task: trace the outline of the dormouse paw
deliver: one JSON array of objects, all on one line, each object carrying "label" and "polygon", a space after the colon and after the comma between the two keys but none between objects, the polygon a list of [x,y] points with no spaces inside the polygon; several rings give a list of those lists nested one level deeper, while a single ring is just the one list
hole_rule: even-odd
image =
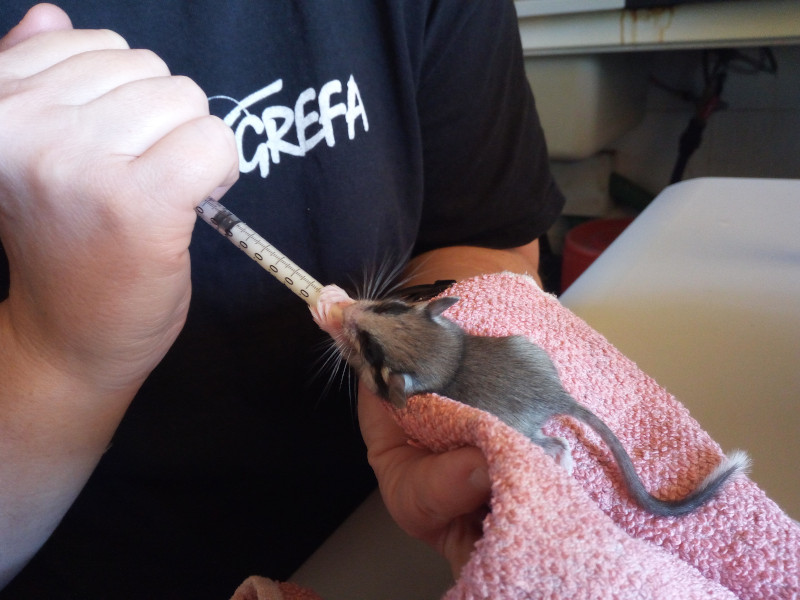
[{"label": "dormouse paw", "polygon": [[322,287],[316,306],[310,307],[311,314],[318,326],[329,334],[333,336],[334,332],[341,329],[342,316],[341,311],[342,307],[353,303],[354,302],[343,289],[335,285],[330,285]]},{"label": "dormouse paw", "polygon": [[318,305],[321,303],[327,304],[350,303],[354,302],[343,289],[336,285],[327,285],[322,288],[319,296]]},{"label": "dormouse paw", "polygon": [[554,436],[541,437],[537,442],[545,451],[548,455],[552,457],[557,464],[566,470],[568,474],[572,474],[574,467],[574,461],[572,457],[570,445],[566,438]]},{"label": "dormouse paw", "polygon": [[562,450],[554,457],[557,463],[571,475],[574,469],[574,463],[569,442],[564,437],[555,437],[562,445]]}]

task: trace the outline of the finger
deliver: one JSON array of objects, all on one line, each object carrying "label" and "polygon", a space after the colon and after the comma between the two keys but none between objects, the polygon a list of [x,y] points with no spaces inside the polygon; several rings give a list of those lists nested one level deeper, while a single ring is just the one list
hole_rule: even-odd
[{"label": "finger", "polygon": [[37,34],[49,31],[72,29],[72,24],[67,14],[59,8],[51,4],[38,4],[30,9],[19,23],[0,39],[0,52],[4,51],[21,42]]},{"label": "finger", "polygon": [[203,116],[184,123],[153,144],[147,151],[128,165],[133,171],[143,193],[160,205],[161,210],[153,216],[179,210],[191,228],[195,220],[194,207],[210,194],[218,198],[234,184],[239,175],[236,145],[232,130],[215,116]]},{"label": "finger", "polygon": [[472,553],[475,544],[483,534],[482,527],[491,493],[491,483],[485,458],[477,448],[466,447],[439,454],[409,445],[406,435],[390,416],[383,401],[362,386],[359,390],[359,419],[364,439],[367,444],[369,460],[378,478],[384,502],[393,518],[405,532],[428,543],[447,559],[456,578]]},{"label": "finger", "polygon": [[433,454],[426,450],[410,446],[406,435],[390,416],[378,397],[362,388],[359,398],[359,418],[371,465],[375,470],[390,509],[408,532],[419,537],[427,535],[426,529],[432,529],[457,517],[472,513],[488,502],[491,487],[486,461],[481,451],[473,447],[466,447],[439,454]]},{"label": "finger", "polygon": [[446,558],[451,567],[454,579],[458,579],[463,566],[467,563],[477,543],[483,535],[483,523],[489,511],[487,506],[478,511],[455,519],[450,524],[448,528],[443,531],[442,535],[431,544],[440,554]]},{"label": "finger", "polygon": [[[204,93],[189,78],[169,76],[135,81],[124,84],[88,104],[79,106],[47,106],[37,120],[19,118],[10,125],[18,127],[16,132],[2,131],[0,137],[9,153],[21,164],[33,165],[41,177],[52,182],[63,191],[78,182],[94,181],[101,185],[108,181],[108,188],[100,190],[102,194],[119,187],[120,179],[115,182],[108,178],[107,169],[139,157],[173,130],[190,121],[208,116],[208,102]],[[24,114],[31,95],[21,94],[16,99],[11,98],[0,106],[8,114]],[[74,162],[99,160],[103,163],[83,173],[84,177],[74,178]],[[24,142],[29,138],[44,140],[49,137],[52,142],[39,146]],[[189,156],[205,152],[203,148],[193,148]],[[170,164],[176,163],[176,156],[168,159]],[[177,160],[181,164],[187,164],[187,160]],[[59,136],[55,131],[64,131]]]},{"label": "finger", "polygon": [[358,415],[363,439],[370,453],[380,454],[387,450],[400,446],[407,445],[408,437],[399,425],[394,421],[386,407],[386,402],[367,390],[363,385],[359,383],[358,398]]},{"label": "finger", "polygon": [[429,519],[433,522],[437,520],[445,523],[479,510],[489,501],[491,488],[487,465],[484,456],[477,448],[466,447],[439,454],[427,456],[419,462],[412,480],[403,484],[410,503],[414,502],[421,517]]},{"label": "finger", "polygon": [[69,58],[85,52],[113,49],[128,49],[127,43],[120,35],[108,30],[69,30],[48,31],[22,40],[0,54],[0,79],[22,79],[43,71]]},{"label": "finger", "polygon": [[202,90],[188,78],[180,76],[170,76],[134,81],[114,89],[79,109],[86,114],[85,122],[90,124],[81,134],[87,143],[94,144],[106,153],[136,157],[140,156],[159,140],[184,123],[208,115],[208,101]]},{"label": "finger", "polygon": [[20,83],[20,92],[27,89],[36,90],[42,104],[80,105],[88,103],[99,98],[117,88],[134,81],[169,76],[170,72],[165,62],[150,50],[105,49],[87,51],[68,58],[40,72],[28,77]]}]

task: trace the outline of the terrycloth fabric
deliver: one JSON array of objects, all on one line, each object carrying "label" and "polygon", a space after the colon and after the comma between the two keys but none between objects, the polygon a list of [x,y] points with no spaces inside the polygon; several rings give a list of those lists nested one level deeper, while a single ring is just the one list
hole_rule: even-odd
[{"label": "terrycloth fabric", "polygon": [[251,576],[244,581],[237,589],[230,600],[321,600],[319,596],[312,591],[301,587],[291,583],[280,583],[258,576]]},{"label": "terrycloth fabric", "polygon": [[[440,396],[416,396],[395,416],[414,441],[437,451],[468,445],[480,447],[487,457],[492,485],[491,511],[484,523],[484,535],[445,600],[476,599],[510,600],[523,599],[743,599],[764,600],[800,598],[800,528],[745,476],[727,484],[721,494],[696,512],[680,518],[657,518],[641,510],[628,497],[610,452],[594,432],[568,417],[559,417],[547,425],[544,432],[569,439],[576,467],[570,475],[528,439],[490,415]],[[499,336],[521,333],[550,353],[567,390],[608,424],[628,451],[646,487],[661,498],[679,498],[689,493],[722,459],[722,451],[681,404],[588,325],[538,288],[532,279],[510,273],[479,277],[457,284],[448,293],[462,300],[445,314],[473,334]],[[281,600],[304,600],[303,590],[286,589]]]},{"label": "terrycloth fabric", "polygon": [[[744,477],[728,484],[719,496],[693,514],[678,518],[657,518],[641,510],[628,497],[611,454],[594,431],[564,416],[545,426],[546,433],[569,439],[576,465],[572,477],[523,436],[491,416],[450,400],[430,395],[413,399],[397,418],[414,440],[437,451],[469,444],[482,448],[489,462],[492,487],[491,513],[484,522],[484,535],[447,599],[472,598],[710,598],[773,599],[800,598],[800,527],[777,507],[752,481]],[[676,400],[594,330],[525,277],[509,274],[484,276],[458,284],[447,293],[463,299],[445,314],[474,334],[500,336],[521,333],[546,350],[556,364],[566,389],[607,423],[625,446],[647,488],[665,499],[686,496],[722,459],[721,449]]]}]

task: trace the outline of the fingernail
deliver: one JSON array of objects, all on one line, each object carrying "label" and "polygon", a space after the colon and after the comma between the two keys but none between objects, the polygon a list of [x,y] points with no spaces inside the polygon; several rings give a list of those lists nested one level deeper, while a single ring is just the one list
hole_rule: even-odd
[{"label": "fingernail", "polygon": [[486,467],[480,467],[473,470],[468,479],[470,484],[474,486],[476,489],[483,490],[489,490],[491,486],[491,481]]}]

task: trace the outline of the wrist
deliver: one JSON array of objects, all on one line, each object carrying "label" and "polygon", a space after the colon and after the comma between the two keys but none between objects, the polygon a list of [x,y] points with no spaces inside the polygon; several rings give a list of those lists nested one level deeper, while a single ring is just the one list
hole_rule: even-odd
[{"label": "wrist", "polygon": [[7,302],[0,303],[0,420],[0,437],[9,441],[11,446],[29,455],[32,459],[38,456],[53,458],[63,451],[71,455],[99,455],[106,449],[112,435],[134,395],[146,377],[144,373],[111,381],[102,373],[97,372],[103,368],[96,364],[80,364],[79,359],[73,358],[69,363],[54,359],[52,354],[42,350],[42,344],[34,341],[9,318]]},{"label": "wrist", "polygon": [[452,246],[435,249],[414,257],[409,263],[405,270],[408,285],[424,284],[434,279],[449,280],[461,280],[480,275],[508,271],[530,275],[542,286],[538,274],[539,256],[538,239],[524,246],[506,249],[495,249],[473,246]]}]

